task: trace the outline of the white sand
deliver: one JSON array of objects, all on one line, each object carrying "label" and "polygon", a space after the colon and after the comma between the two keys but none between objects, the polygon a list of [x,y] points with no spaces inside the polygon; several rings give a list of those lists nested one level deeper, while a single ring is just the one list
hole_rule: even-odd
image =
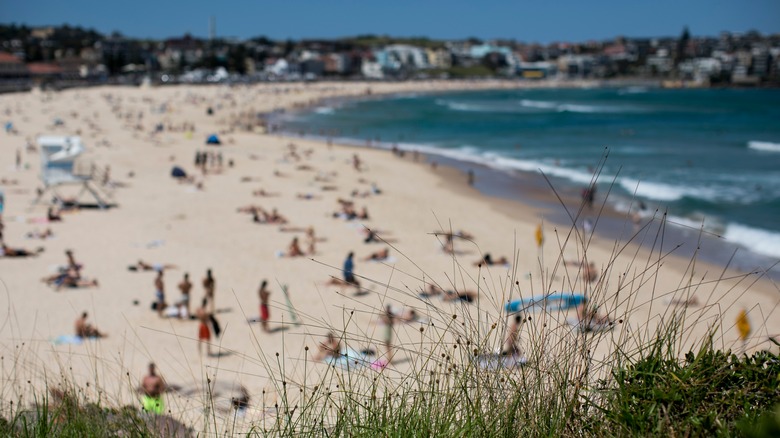
[{"label": "white sand", "polygon": [[[99,389],[111,404],[138,403],[134,391],[149,361],[155,361],[168,382],[183,387],[182,394],[168,396],[169,407],[181,418],[194,421],[201,412],[205,376],[217,377],[217,391],[224,397],[235,384],[245,384],[256,401],[274,402],[280,367],[294,381],[322,372],[326,366],[304,361],[304,345],[315,349],[330,326],[357,339],[355,347],[382,349],[377,313],[387,303],[413,306],[435,322],[452,313],[480,318],[485,327],[504,319],[500,311],[516,279],[524,297],[545,291],[584,290],[575,268],[559,266],[558,260],[568,229],[545,226],[544,275],[540,281],[538,255],[534,238],[538,213],[523,205],[484,197],[464,184],[465,177],[445,168],[432,171],[425,165],[381,151],[334,146],[230,129],[240,114],[306,105],[324,97],[362,95],[368,86],[376,93],[515,86],[507,83],[390,83],[386,84],[292,84],[237,87],[98,88],[47,94],[36,92],[0,96],[2,120],[12,120],[19,134],[1,134],[0,178],[18,179],[19,185],[5,185],[5,241],[9,246],[46,247],[42,256],[30,259],[0,259],[0,341],[3,381],[15,383],[4,388],[4,399],[28,391],[27,379],[36,387],[59,380],[60,373],[84,386],[92,396]],[[723,276],[737,279],[715,283],[721,269],[697,263],[691,276],[687,260],[665,257],[658,273],[657,257],[630,245],[619,255],[595,298],[614,320],[624,319],[622,327],[605,335],[598,348],[602,355],[626,332],[640,334],[653,328],[670,309],[663,300],[693,294],[702,303],[689,318],[689,345],[703,336],[709,326],[717,326],[720,347],[742,349],[734,323],[740,309],[748,309],[754,329],[749,348],[767,348],[766,336],[780,333],[777,285],[728,271]],[[26,170],[14,170],[14,152],[39,134],[74,134],[79,131],[89,150],[83,161],[111,167],[112,179],[128,185],[112,192],[118,207],[107,211],[87,210],[65,215],[63,223],[29,224],[26,219],[45,216],[45,206],[30,207],[38,182],[39,155],[22,152]],[[140,259],[152,263],[173,263],[180,268],[164,273],[168,303],[180,299],[176,285],[187,271],[195,284],[191,308],[197,307],[204,291],[200,284],[207,268],[214,269],[218,317],[226,333],[216,342],[225,355],[215,359],[197,355],[197,322],[160,318],[148,308],[154,299],[154,272],[129,272],[126,267]],[[352,189],[369,190],[361,178],[378,184],[384,194],[355,200],[357,207],[367,206],[372,218],[364,225],[391,232],[396,262],[392,266],[360,260],[385,244],[363,244],[360,223],[331,218],[338,197],[348,198]],[[279,226],[253,224],[249,215],[236,213],[237,207],[252,204],[277,209],[297,227],[314,226],[322,241],[315,256],[292,259],[275,257],[297,234],[306,250],[304,233],[279,232]],[[480,251],[516,259],[513,270],[495,266],[481,272],[479,310],[433,300],[430,307],[414,296],[430,278],[441,285],[476,290]],[[100,279],[100,288],[53,290],[39,281],[54,265],[63,264],[67,247],[84,266],[83,275]],[[194,150],[203,150],[205,135],[220,131],[224,146],[217,149],[236,166],[203,178],[193,167]],[[50,339],[72,332],[74,319],[84,310],[108,338],[78,346],[52,346]],[[324,285],[331,275],[338,277],[347,252],[356,251],[356,272],[373,293],[355,298],[351,289]],[[268,335],[246,319],[258,316],[257,288],[263,278],[271,282],[271,326],[287,329]],[[399,326],[397,337],[407,350],[397,353],[392,369],[401,373],[413,366],[419,325]],[[432,231],[451,228],[475,235],[476,245],[459,242],[456,259],[444,253]],[[586,253],[602,270],[610,260],[614,243],[595,238]],[[204,183],[204,191],[174,181],[169,175],[172,164],[181,166]],[[191,137],[180,131],[150,135],[156,122],[177,125],[188,121],[198,128]],[[290,297],[304,325],[292,326],[279,284],[289,285]],[[291,140],[300,151],[312,149],[311,158],[297,163],[282,159]],[[57,237],[42,242],[23,238],[25,233],[50,226]],[[577,259],[582,250],[573,240],[562,250],[566,259]],[[351,156],[358,152],[368,171],[358,173],[351,168]],[[317,173],[337,172],[329,184],[313,180]],[[280,194],[276,197],[252,197],[251,192],[260,188]],[[322,199],[305,201],[295,198],[297,193],[314,193]],[[551,315],[544,323],[558,324],[566,315]],[[50,126],[56,116],[65,122],[63,127]],[[337,191],[321,191],[323,185],[337,185]],[[167,102],[167,113],[152,112]],[[317,171],[296,170],[303,163]],[[212,117],[205,115],[208,105],[216,110]],[[244,176],[255,178],[255,182],[241,183]],[[287,176],[274,177],[275,169]]]}]

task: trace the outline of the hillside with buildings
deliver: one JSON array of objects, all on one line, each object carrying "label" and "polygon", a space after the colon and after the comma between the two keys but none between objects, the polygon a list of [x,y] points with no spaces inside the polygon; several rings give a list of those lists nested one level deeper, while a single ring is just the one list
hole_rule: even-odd
[{"label": "hillside with buildings", "polygon": [[57,87],[107,83],[188,83],[360,79],[391,80],[479,77],[501,77],[528,80],[551,79],[637,79],[657,81],[669,86],[777,86],[780,82],[780,35],[763,35],[757,32],[737,33],[722,32],[718,37],[693,37],[686,28],[679,37],[633,38],[618,37],[606,41],[560,42],[542,44],[503,40],[484,41],[475,38],[447,41],[422,38],[396,38],[372,35],[330,40],[276,41],[263,37],[242,40],[213,37],[202,38],[186,35],[160,40],[135,39],[116,33],[104,35],[92,30],[68,26],[34,27],[0,24],[0,90],[9,91],[29,88],[35,85]]}]

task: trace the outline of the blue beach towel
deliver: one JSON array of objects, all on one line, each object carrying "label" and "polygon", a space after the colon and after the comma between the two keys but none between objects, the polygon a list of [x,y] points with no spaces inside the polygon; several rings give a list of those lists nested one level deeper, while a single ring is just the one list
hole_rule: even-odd
[{"label": "blue beach towel", "polygon": [[505,310],[509,312],[527,311],[532,312],[543,310],[549,310],[568,309],[577,306],[586,301],[585,295],[570,293],[562,293],[546,295],[538,295],[533,297],[514,300],[505,305]]}]

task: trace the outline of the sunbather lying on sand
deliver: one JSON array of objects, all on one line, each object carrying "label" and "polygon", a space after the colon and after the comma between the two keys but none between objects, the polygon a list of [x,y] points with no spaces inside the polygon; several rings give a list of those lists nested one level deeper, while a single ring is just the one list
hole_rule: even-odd
[{"label": "sunbather lying on sand", "polygon": [[43,247],[36,248],[35,250],[30,250],[22,248],[13,248],[9,247],[3,243],[0,243],[0,257],[13,258],[31,257],[35,257],[44,251]]},{"label": "sunbather lying on sand", "polygon": [[178,269],[178,266],[173,264],[166,264],[154,263],[150,264],[143,261],[139,260],[136,264],[128,266],[128,270],[133,271],[162,271],[172,269]]},{"label": "sunbather lying on sand", "polygon": [[389,248],[385,248],[381,250],[373,253],[363,258],[364,261],[384,261],[388,259],[389,257]]},{"label": "sunbather lying on sand", "polygon": [[609,325],[612,323],[607,315],[600,315],[598,312],[598,307],[594,305],[589,305],[586,299],[576,307],[577,317],[580,323],[587,326],[598,325]]},{"label": "sunbather lying on sand", "polygon": [[253,197],[254,196],[261,197],[272,197],[279,196],[279,193],[274,193],[268,192],[263,189],[259,189],[252,192]]},{"label": "sunbather lying on sand", "polygon": [[333,332],[329,332],[326,336],[326,340],[318,345],[318,350],[315,354],[314,359],[317,360],[338,359],[341,354],[341,343],[336,337]]},{"label": "sunbather lying on sand", "polygon": [[[372,229],[365,228],[363,231],[366,235],[366,236],[363,242],[366,243],[380,243],[378,242],[393,243],[397,241],[395,239],[384,237],[389,232]],[[380,233],[382,236],[381,238],[379,237]]]},{"label": "sunbather lying on sand", "polygon": [[444,290],[433,284],[430,284],[427,292],[420,293],[420,297],[427,298],[435,296],[439,297],[444,301],[464,301],[468,303],[475,301],[477,297],[477,293],[472,291],[464,291]]},{"label": "sunbather lying on sand", "polygon": [[59,273],[42,279],[47,285],[56,287],[54,289],[58,291],[63,287],[77,288],[98,287],[98,282],[95,278],[91,280],[81,277],[78,270],[72,267],[69,267]]},{"label": "sunbather lying on sand", "polygon": [[564,266],[578,266],[581,270],[581,275],[584,280],[588,283],[592,283],[599,279],[599,272],[594,262],[590,262],[586,263],[584,259],[582,262],[574,260],[564,260]]},{"label": "sunbather lying on sand", "polygon": [[495,260],[492,257],[489,253],[485,253],[482,259],[474,263],[475,266],[480,266],[485,265],[489,266],[498,265],[509,265],[510,263],[507,257],[503,256]]},{"label": "sunbather lying on sand", "polygon": [[36,230],[26,233],[25,237],[29,239],[36,239],[45,240],[49,238],[55,236],[50,228],[48,228],[42,232],[37,230]]},{"label": "sunbather lying on sand", "polygon": [[695,307],[700,304],[698,298],[694,296],[687,299],[677,298],[673,298],[668,301],[668,304],[678,306],[691,307]]},{"label": "sunbather lying on sand", "polygon": [[411,308],[407,308],[403,309],[392,310],[395,319],[403,323],[426,323],[427,321],[420,316],[415,309]]}]

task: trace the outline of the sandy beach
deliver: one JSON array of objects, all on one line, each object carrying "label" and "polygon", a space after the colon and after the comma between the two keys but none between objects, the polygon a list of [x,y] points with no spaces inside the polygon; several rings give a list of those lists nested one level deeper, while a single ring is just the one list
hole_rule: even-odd
[{"label": "sandy beach", "polygon": [[[688,310],[684,343],[693,346],[714,328],[719,348],[736,350],[769,348],[768,337],[780,334],[780,319],[776,314],[780,288],[768,279],[674,256],[674,241],[642,247],[581,234],[568,226],[544,224],[544,249],[538,249],[535,236],[541,213],[531,206],[479,194],[462,172],[442,165],[434,169],[422,157],[393,155],[390,151],[339,145],[267,134],[255,122],[254,114],[310,106],[323,99],[386,94],[519,86],[518,82],[444,82],[269,84],[242,86],[106,87],[0,95],[0,111],[18,132],[1,134],[0,175],[5,198],[3,238],[8,247],[45,248],[38,257],[0,258],[0,339],[2,380],[14,383],[2,393],[6,401],[61,380],[61,376],[114,405],[139,404],[136,388],[149,362],[155,362],[168,383],[180,389],[166,396],[168,410],[187,423],[201,418],[207,383],[223,402],[240,386],[246,387],[255,401],[247,422],[263,418],[262,403],[275,404],[279,380],[312,381],[329,368],[312,354],[329,330],[346,335],[352,349],[374,349],[380,359],[384,353],[381,313],[388,304],[398,311],[414,309],[423,322],[397,323],[393,337],[398,349],[384,372],[400,376],[415,366],[422,344],[420,328],[447,326],[450,314],[469,321],[480,331],[507,324],[503,305],[511,299],[564,291],[585,292],[616,325],[600,336],[596,357],[634,337],[649,334],[678,307],[668,301],[697,298]],[[47,205],[32,205],[39,182],[40,153],[24,148],[40,135],[80,135],[88,149],[79,166],[110,167],[109,183],[102,187],[116,206],[105,210],[88,208],[62,213],[62,222],[46,222]],[[193,284],[190,307],[194,312],[204,295],[202,280],[210,268],[216,281],[214,303],[223,334],[212,340],[213,358],[198,352],[198,321],[159,317],[150,307],[155,298],[155,271],[128,271],[137,261],[176,265],[162,274],[168,305],[181,299],[177,286],[187,272]],[[65,250],[72,250],[84,277],[98,279],[98,287],[54,289],[40,281],[66,262]],[[74,320],[83,312],[108,337],[75,345],[53,345],[56,337],[73,334]],[[478,292],[478,300],[470,304],[418,297],[430,282],[447,289]],[[270,284],[270,334],[247,320],[259,317],[258,287],[264,278]],[[327,284],[333,278],[342,278],[342,265],[349,252],[355,253],[355,273],[364,289]],[[255,205],[285,216],[287,224],[257,223],[237,209]],[[308,252],[307,227],[316,230],[315,252],[298,257],[279,256],[297,236],[303,251]],[[567,326],[572,310],[535,319],[538,329]],[[194,166],[196,150],[222,154],[222,165],[208,165],[205,174]],[[333,217],[341,209],[338,199],[350,199],[359,213],[365,206],[369,219]],[[459,230],[472,234],[473,240],[455,239],[454,254],[443,251],[444,237],[435,232]],[[754,329],[747,343],[741,342],[734,321],[744,308]],[[587,285],[577,262],[585,255],[599,270],[598,280]],[[639,238],[651,243],[663,225],[661,216],[638,233]],[[475,266],[485,253],[509,258],[510,265]],[[195,179],[192,184],[171,178],[172,166],[179,166]],[[25,238],[25,234],[50,228],[54,236],[45,240]],[[387,247],[391,259],[379,262],[364,259]],[[365,243],[366,229],[377,230],[380,242]],[[219,134],[222,146],[205,146],[209,134]],[[280,286],[287,286],[292,312]],[[17,150],[21,151],[21,168],[15,168]],[[60,191],[75,196],[78,187]],[[253,196],[261,189],[271,196]]]}]

